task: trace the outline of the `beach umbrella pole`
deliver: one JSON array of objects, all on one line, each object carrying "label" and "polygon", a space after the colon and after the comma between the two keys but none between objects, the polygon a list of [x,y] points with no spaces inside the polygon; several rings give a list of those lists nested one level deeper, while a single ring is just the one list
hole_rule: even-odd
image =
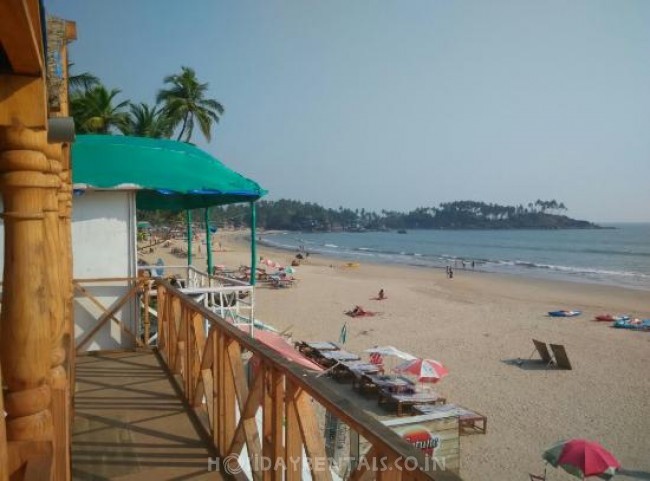
[{"label": "beach umbrella pole", "polygon": [[208,275],[211,276],[213,271],[213,264],[211,244],[211,234],[209,224],[209,207],[205,207],[205,220],[204,218],[205,225],[206,239],[207,259],[207,263]]},{"label": "beach umbrella pole", "polygon": [[254,202],[251,202],[251,216],[250,220],[251,228],[251,277],[250,284],[254,286],[256,283],[256,272],[257,260],[256,241],[257,243],[256,234],[256,206]]},{"label": "beach umbrella pole", "polygon": [[192,263],[192,226],[191,228],[192,221],[192,217],[191,210],[186,210],[187,235],[187,244],[188,264],[189,267]]}]

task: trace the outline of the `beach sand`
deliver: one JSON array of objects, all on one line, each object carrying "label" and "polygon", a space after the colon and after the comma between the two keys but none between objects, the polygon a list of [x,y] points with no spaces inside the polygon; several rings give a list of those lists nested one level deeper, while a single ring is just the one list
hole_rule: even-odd
[{"label": "beach sand", "polygon": [[[596,440],[612,451],[626,469],[635,472],[637,477],[619,476],[615,479],[650,479],[650,333],[614,329],[590,319],[600,312],[625,313],[650,318],[650,292],[569,282],[547,281],[459,270],[450,281],[443,270],[364,264],[351,268],[344,267],[345,261],[312,256],[298,270],[299,285],[288,289],[257,288],[256,293],[256,317],[282,330],[289,328],[295,340],[337,340],[343,323],[348,323],[347,349],[358,353],[375,345],[390,344],[415,355],[440,360],[451,372],[435,389],[450,401],[478,411],[489,417],[487,434],[461,437],[461,476],[467,481],[527,481],[528,473],[543,474],[542,451],[559,440],[578,437]],[[531,338],[565,345],[574,370],[542,369],[526,362],[521,367],[509,361],[529,357],[533,349]],[[220,232],[217,237],[225,251],[214,251],[214,263],[237,267],[250,262],[250,249],[241,234]],[[153,253],[140,256],[152,263],[161,256],[167,265],[187,263],[185,259],[170,255],[170,248],[157,247]],[[261,247],[258,254],[288,265],[294,254]],[[546,312],[559,309],[582,309],[583,315],[576,318],[549,318]],[[375,317],[351,318],[343,313],[357,305],[379,313]],[[549,479],[575,479],[562,471],[549,467]],[[205,267],[205,244],[193,260],[196,267]],[[371,300],[382,287],[389,298],[380,302]]]}]

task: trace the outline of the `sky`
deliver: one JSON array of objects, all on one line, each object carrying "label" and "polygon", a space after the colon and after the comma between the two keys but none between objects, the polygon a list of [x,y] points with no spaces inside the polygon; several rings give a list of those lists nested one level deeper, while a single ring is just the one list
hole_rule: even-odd
[{"label": "sky", "polygon": [[195,143],[269,190],[269,199],[288,198],[316,202],[329,207],[405,210],[456,200],[476,200],[515,205],[541,199],[564,201],[571,216],[594,221],[650,221],[650,2],[645,0],[474,0],[229,0],[45,0],[47,12],[77,22],[78,39],[69,48],[75,71],[93,71],[109,88],[121,88],[124,100],[153,102],[164,76],[180,71],[182,65],[194,67],[200,80],[209,83],[209,94],[227,109],[209,144],[198,134]]}]

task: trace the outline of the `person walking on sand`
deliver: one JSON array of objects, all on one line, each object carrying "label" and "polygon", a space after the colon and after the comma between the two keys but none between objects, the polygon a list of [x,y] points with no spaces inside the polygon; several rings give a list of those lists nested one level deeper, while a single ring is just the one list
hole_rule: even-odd
[{"label": "person walking on sand", "polygon": [[449,279],[453,279],[453,274],[454,276],[453,270],[454,269],[450,267],[449,269],[448,276]]},{"label": "person walking on sand", "polygon": [[386,299],[384,290],[383,288],[379,290],[378,296],[378,300],[382,300]]}]

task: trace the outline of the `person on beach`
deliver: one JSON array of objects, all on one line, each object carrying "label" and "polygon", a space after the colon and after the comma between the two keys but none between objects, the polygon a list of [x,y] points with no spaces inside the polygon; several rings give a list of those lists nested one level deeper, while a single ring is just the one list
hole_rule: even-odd
[{"label": "person on beach", "polygon": [[386,299],[384,290],[382,287],[379,292],[377,298],[379,299],[377,300],[382,300]]},{"label": "person on beach", "polygon": [[453,279],[453,274],[454,276],[453,269],[454,268],[449,267],[448,276],[449,279]]},{"label": "person on beach", "polygon": [[472,270],[476,269],[475,268],[475,262],[476,261],[472,260],[471,265]]}]

